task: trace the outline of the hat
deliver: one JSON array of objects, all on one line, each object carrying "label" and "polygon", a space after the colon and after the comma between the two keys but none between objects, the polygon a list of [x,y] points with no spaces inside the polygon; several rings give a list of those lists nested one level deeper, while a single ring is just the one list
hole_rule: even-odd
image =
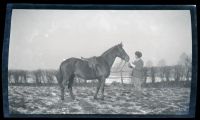
[{"label": "hat", "polygon": [[138,58],[142,57],[142,53],[140,51],[136,51],[135,54]]}]

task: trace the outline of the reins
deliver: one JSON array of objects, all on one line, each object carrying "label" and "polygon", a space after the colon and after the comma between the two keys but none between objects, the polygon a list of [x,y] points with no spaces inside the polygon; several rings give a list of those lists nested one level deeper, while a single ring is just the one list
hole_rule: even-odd
[{"label": "reins", "polygon": [[125,61],[120,71],[121,73],[126,63],[126,61]]},{"label": "reins", "polygon": [[[122,74],[124,66],[125,66],[126,62],[126,60],[123,65],[119,71],[121,76],[121,81],[123,85],[123,74]],[[122,59],[120,65],[121,65],[123,61]]]},{"label": "reins", "polygon": [[121,65],[123,61],[121,60],[119,64],[116,68],[117,71]]},{"label": "reins", "polygon": [[[123,62],[123,61],[122,59],[119,65],[118,65],[116,70],[118,71],[118,70],[122,64]],[[119,71],[120,73],[122,71],[126,63],[126,60],[123,65]]]}]

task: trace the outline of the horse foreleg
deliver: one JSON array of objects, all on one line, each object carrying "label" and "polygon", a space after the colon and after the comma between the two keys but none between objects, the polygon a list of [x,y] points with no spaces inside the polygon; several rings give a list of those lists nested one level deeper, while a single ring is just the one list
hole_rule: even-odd
[{"label": "horse foreleg", "polygon": [[94,94],[94,99],[97,99],[97,95],[99,91],[101,85],[101,81],[99,80],[98,79],[98,83],[95,95]]},{"label": "horse foreleg", "polygon": [[102,101],[104,98],[104,92],[105,82],[105,78],[104,78],[100,81],[102,81],[101,84],[102,87],[101,92],[102,96],[101,97]]}]

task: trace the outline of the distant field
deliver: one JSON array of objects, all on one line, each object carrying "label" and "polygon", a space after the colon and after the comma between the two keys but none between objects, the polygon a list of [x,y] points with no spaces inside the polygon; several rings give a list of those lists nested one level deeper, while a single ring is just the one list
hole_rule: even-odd
[{"label": "distant field", "polygon": [[65,100],[63,101],[60,100],[60,92],[58,86],[53,86],[49,87],[45,86],[36,87],[24,86],[8,86],[9,94],[9,109],[12,114],[187,114],[189,109],[190,88],[144,88],[144,95],[140,97],[136,95],[134,91],[132,93],[129,87],[115,86],[111,84],[105,87],[105,100],[94,100],[93,97],[96,87],[84,87],[78,86],[74,87],[74,93],[76,97],[76,100],[72,101],[69,96],[69,95],[66,89],[65,96]]}]

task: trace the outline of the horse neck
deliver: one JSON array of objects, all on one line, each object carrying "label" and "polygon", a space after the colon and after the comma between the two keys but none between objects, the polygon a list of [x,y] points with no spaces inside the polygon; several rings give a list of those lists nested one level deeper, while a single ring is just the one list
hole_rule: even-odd
[{"label": "horse neck", "polygon": [[107,53],[102,55],[101,57],[105,60],[109,67],[110,68],[111,68],[116,58],[116,55],[112,53],[112,51],[108,52]]}]

